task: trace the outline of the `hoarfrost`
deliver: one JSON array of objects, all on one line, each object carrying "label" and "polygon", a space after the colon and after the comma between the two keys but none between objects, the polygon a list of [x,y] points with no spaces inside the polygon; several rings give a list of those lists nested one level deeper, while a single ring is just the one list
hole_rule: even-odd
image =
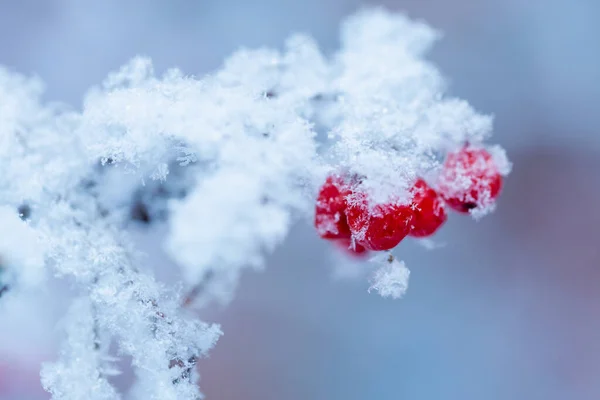
[{"label": "hoarfrost", "polygon": [[[87,93],[80,113],[60,104],[41,103],[42,82],[0,68],[0,234],[0,289],[18,297],[22,286],[40,284],[45,273],[70,281],[77,295],[66,319],[66,338],[59,361],[45,364],[42,374],[44,386],[55,399],[116,399],[126,396],[142,399],[200,399],[196,362],[212,348],[221,334],[220,326],[196,320],[183,307],[230,301],[244,267],[261,268],[266,254],[284,240],[294,220],[310,217],[317,186],[329,170],[341,170],[361,175],[363,188],[378,201],[394,196],[407,200],[410,182],[439,170],[441,154],[466,142],[480,143],[491,135],[492,117],[478,114],[467,102],[445,96],[445,81],[437,69],[422,57],[440,35],[425,24],[379,9],[368,9],[351,16],[342,26],[340,50],[325,56],[311,37],[299,33],[287,40],[284,49],[242,49],[226,60],[222,68],[201,80],[175,69],[157,76],[149,58],[137,57]],[[125,229],[134,211],[146,223],[162,217],[170,227],[165,247],[182,270],[184,293],[156,282]],[[382,259],[369,288],[386,297],[400,298],[406,290],[409,272],[401,261]],[[137,379],[130,393],[118,393],[106,377],[114,372],[106,345],[114,342],[120,355],[130,356]],[[502,149],[496,147],[492,153],[505,175],[511,167]]]},{"label": "hoarfrost", "polygon": [[373,258],[372,262],[380,265],[371,278],[371,285],[367,291],[375,290],[383,297],[390,297],[394,299],[401,298],[407,291],[410,271],[403,262],[396,259],[391,255],[383,254],[379,254]]}]

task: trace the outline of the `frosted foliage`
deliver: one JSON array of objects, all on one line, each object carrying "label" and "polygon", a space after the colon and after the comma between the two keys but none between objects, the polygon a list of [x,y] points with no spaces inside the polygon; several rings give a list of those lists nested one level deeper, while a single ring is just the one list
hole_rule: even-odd
[{"label": "frosted foliage", "polygon": [[400,298],[405,294],[408,287],[408,283],[410,274],[410,270],[405,266],[404,262],[399,261],[390,255],[383,254],[375,257],[372,261],[380,266],[373,274],[371,278],[371,285],[368,291],[375,290],[383,297],[390,297],[394,299]]},{"label": "frosted foliage", "polygon": [[[97,132],[83,140],[90,154],[98,155],[152,172],[153,176],[166,177],[165,173],[157,173],[155,165],[161,168],[165,160],[174,157],[183,165],[191,162],[209,165],[202,173],[202,179],[186,198],[172,207],[170,252],[182,264],[188,283],[198,282],[210,270],[216,280],[229,281],[226,276],[237,275],[231,268],[262,264],[262,249],[270,250],[286,236],[293,210],[307,210],[308,199],[300,195],[299,180],[310,178],[315,154],[314,135],[307,120],[301,118],[296,111],[298,93],[280,101],[270,100],[263,95],[273,87],[288,87],[291,83],[290,71],[276,72],[273,79],[267,79],[271,68],[279,69],[294,60],[309,57],[296,47],[305,45],[300,42],[293,50],[300,53],[282,55],[265,51],[243,52],[229,60],[223,70],[213,77],[200,81],[185,77],[181,73],[172,71],[160,79],[154,77],[148,60],[137,59],[110,78],[110,84],[105,92],[93,91],[86,100],[84,111],[84,130]],[[229,289],[215,293],[216,298],[227,299]]]},{"label": "frosted foliage", "polygon": [[75,301],[71,307],[66,323],[66,330],[67,338],[59,361],[51,364],[45,364],[42,368],[42,383],[45,389],[51,393],[53,399],[62,400],[79,399],[102,400],[114,400],[122,398],[106,379],[106,371],[110,372],[109,359],[103,360],[101,352],[94,348],[99,345],[95,324],[93,310],[88,299],[80,299]]},{"label": "frosted foliage", "polygon": [[[316,190],[330,171],[357,175],[365,192],[376,200],[408,201],[408,188],[417,176],[427,177],[439,170],[443,154],[468,142],[480,144],[490,135],[492,118],[476,113],[467,102],[444,95],[445,82],[439,71],[422,57],[440,35],[425,24],[379,9],[361,11],[343,23],[340,50],[325,56],[309,36],[297,34],[287,40],[283,49],[242,49],[228,58],[220,69],[201,79],[174,69],[157,75],[149,59],[137,57],[86,93],[80,112],[63,105],[41,103],[42,82],[0,68],[0,235],[0,302],[6,293],[15,301],[49,276],[69,281],[77,296],[64,322],[66,336],[58,361],[43,365],[43,383],[54,399],[200,399],[196,362],[214,346],[221,333],[220,326],[199,321],[186,307],[230,301],[244,268],[262,268],[266,255],[282,242],[297,218],[312,218]],[[133,244],[127,228],[133,219],[145,221],[151,231],[159,221],[168,227],[165,249],[182,272],[176,287],[166,287],[154,279],[143,255]],[[409,273],[401,261],[381,259],[370,286],[384,297],[401,297],[406,289]],[[117,356],[129,356],[137,380],[125,394],[111,386],[107,377],[118,372],[110,365]],[[490,150],[503,175],[510,171],[510,165],[501,147]]]},{"label": "frosted foliage", "polygon": [[[121,353],[132,357],[132,365],[147,391],[137,397],[132,393],[131,398],[154,399],[194,399],[200,396],[194,369],[196,361],[212,347],[221,333],[219,326],[206,324],[180,311],[181,300],[175,290],[164,288],[145,271],[139,254],[131,247],[129,238],[119,228],[123,222],[118,203],[110,201],[111,197],[91,189],[105,178],[103,171],[97,167],[97,161],[102,155],[83,157],[77,155],[85,154],[84,141],[80,138],[83,116],[66,112],[64,107],[40,105],[38,83],[4,71],[0,93],[9,93],[12,100],[21,96],[24,108],[12,107],[10,103],[0,103],[2,110],[0,137],[13,152],[7,150],[0,162],[0,181],[4,190],[0,191],[0,226],[3,238],[0,242],[0,288],[15,300],[28,294],[26,287],[39,284],[48,268],[56,276],[72,278],[87,296],[84,301],[76,301],[66,322],[67,337],[60,361],[45,366],[43,372],[44,385],[55,399],[79,399],[94,394],[99,400],[121,397],[104,379],[112,370],[104,364],[108,358],[103,348],[97,347],[97,340],[114,340]],[[28,222],[20,219],[18,209],[28,210],[20,216]],[[112,213],[103,212],[103,207],[111,207]]]},{"label": "frosted foliage", "polygon": [[0,66],[0,198],[1,204],[17,206],[22,200],[43,201],[53,193],[74,182],[80,173],[76,170],[83,164],[78,152],[77,138],[72,133],[72,129],[77,119],[77,115],[67,112],[59,105],[41,105],[39,100],[43,87],[37,79],[29,79],[17,74],[11,73]]}]

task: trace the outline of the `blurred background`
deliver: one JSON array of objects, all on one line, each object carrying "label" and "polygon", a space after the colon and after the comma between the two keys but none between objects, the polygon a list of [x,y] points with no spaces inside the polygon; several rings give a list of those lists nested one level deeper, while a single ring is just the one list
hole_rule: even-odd
[{"label": "blurred background", "polygon": [[[395,252],[411,268],[411,283],[405,299],[393,301],[368,293],[365,276],[350,280],[340,276],[332,249],[317,238],[308,223],[299,224],[262,273],[246,273],[233,304],[201,313],[203,319],[222,323],[225,334],[209,358],[200,363],[201,385],[208,399],[233,400],[286,399],[467,400],[600,399],[600,1],[594,0],[387,0],[376,3],[426,21],[445,34],[429,57],[451,81],[450,94],[466,99],[479,111],[496,115],[494,141],[505,147],[514,165],[495,213],[479,222],[454,216],[434,240],[438,246],[432,250],[407,239]],[[339,21],[364,4],[356,0],[175,0],[167,1],[0,0],[0,63],[22,73],[39,75],[47,84],[46,99],[62,101],[79,108],[84,92],[137,53],[152,57],[159,72],[173,65],[198,76],[217,68],[224,58],[241,46],[281,46],[290,32],[310,32],[327,51],[336,48]],[[39,361],[53,359],[52,351],[19,359],[8,353],[6,342],[0,348],[0,399],[48,399],[39,384]],[[0,321],[0,339],[6,341],[13,327]],[[37,330],[37,338],[58,334]],[[363,275],[365,267],[358,265],[353,273]]]}]

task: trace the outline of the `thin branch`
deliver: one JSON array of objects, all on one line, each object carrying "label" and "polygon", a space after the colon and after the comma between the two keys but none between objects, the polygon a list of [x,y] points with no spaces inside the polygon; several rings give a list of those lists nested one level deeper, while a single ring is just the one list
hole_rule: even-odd
[{"label": "thin branch", "polygon": [[194,286],[192,288],[184,298],[182,305],[183,308],[189,307],[205,290],[207,286],[214,277],[214,271],[210,270],[205,273],[203,278]]}]

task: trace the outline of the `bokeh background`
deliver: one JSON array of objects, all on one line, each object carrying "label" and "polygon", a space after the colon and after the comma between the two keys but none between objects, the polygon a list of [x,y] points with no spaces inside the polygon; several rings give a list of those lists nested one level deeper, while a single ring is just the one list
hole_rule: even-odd
[{"label": "bokeh background", "polygon": [[[201,318],[222,323],[225,336],[200,367],[202,387],[209,399],[230,400],[298,399],[455,400],[579,400],[600,398],[600,42],[600,2],[596,0],[389,0],[376,3],[426,21],[445,34],[429,56],[450,80],[450,93],[468,100],[478,111],[496,114],[494,141],[504,146],[514,164],[496,213],[478,222],[454,216],[435,239],[437,246],[431,251],[411,240],[403,242],[395,252],[412,270],[408,296],[394,302],[369,293],[361,264],[340,274],[339,261],[326,244],[316,238],[308,223],[298,224],[283,247],[272,256],[265,272],[245,274],[235,301],[227,307],[203,311]],[[224,58],[241,46],[280,46],[291,32],[310,32],[327,51],[336,48],[339,22],[365,3],[354,0],[103,0],[0,0],[0,63],[20,72],[39,75],[47,84],[46,98],[80,106],[83,93],[137,53],[151,56],[158,72],[175,65],[188,73],[201,75],[218,67]],[[39,384],[37,362],[53,358],[52,349],[36,353],[36,341],[60,335],[54,331],[36,329],[21,359],[8,350],[12,330],[24,328],[0,322],[0,399],[48,399]],[[48,318],[47,310],[39,309],[39,320]]]}]

